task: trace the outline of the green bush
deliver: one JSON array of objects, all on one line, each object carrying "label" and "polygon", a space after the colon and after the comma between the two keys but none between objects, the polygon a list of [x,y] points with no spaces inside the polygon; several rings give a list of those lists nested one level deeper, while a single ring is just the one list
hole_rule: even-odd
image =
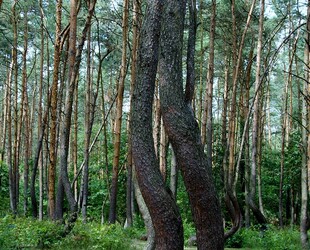
[{"label": "green bush", "polygon": [[10,216],[6,216],[0,220],[0,249],[23,249],[28,248],[32,249],[36,248],[45,249],[124,249],[134,249],[131,245],[131,240],[138,232],[132,229],[128,230],[124,230],[120,225],[101,225],[97,223],[90,223],[84,224],[78,221],[71,232],[65,237],[63,237],[63,225],[47,221],[40,222],[37,220],[26,218],[17,218],[15,219]]},{"label": "green bush", "polygon": [[1,219],[0,228],[0,249],[18,249],[40,247],[49,247],[60,239],[62,228],[54,223],[48,221],[44,221],[40,222],[34,219],[16,218],[15,219],[10,216],[7,216]]},{"label": "green bush", "polygon": [[254,249],[279,250],[296,250],[301,249],[299,231],[292,229],[285,229],[281,230],[274,227],[269,227],[266,231],[262,231],[256,228],[245,229],[241,231],[242,235],[242,247]]}]

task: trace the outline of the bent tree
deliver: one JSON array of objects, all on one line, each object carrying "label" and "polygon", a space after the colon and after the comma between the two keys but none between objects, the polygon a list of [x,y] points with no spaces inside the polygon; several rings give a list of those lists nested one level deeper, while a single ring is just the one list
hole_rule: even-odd
[{"label": "bent tree", "polygon": [[133,159],[136,169],[136,175],[141,192],[149,210],[154,225],[156,249],[183,249],[184,242],[183,233],[182,220],[175,201],[166,189],[164,181],[161,175],[156,157],[152,132],[152,108],[155,85],[155,81],[158,61],[159,39],[163,6],[164,1],[156,0],[154,1],[147,1],[148,6],[142,27],[137,60],[137,71],[136,80],[132,103],[132,151]]},{"label": "bent tree", "polygon": [[175,154],[177,163],[180,168],[190,200],[193,217],[196,228],[197,242],[198,249],[223,249],[224,242],[223,238],[224,236],[219,202],[216,196],[216,192],[212,177],[211,166],[208,164],[201,139],[199,128],[194,116],[193,108],[186,101],[185,94],[183,90],[182,73],[182,52],[186,1],[168,1],[164,9],[161,31],[159,65],[160,91],[161,108],[164,124]]}]

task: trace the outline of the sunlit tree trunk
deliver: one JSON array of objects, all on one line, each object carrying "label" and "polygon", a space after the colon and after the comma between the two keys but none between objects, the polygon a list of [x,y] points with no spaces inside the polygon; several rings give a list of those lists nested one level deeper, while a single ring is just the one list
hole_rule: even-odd
[{"label": "sunlit tree trunk", "polygon": [[120,155],[121,137],[122,119],[124,86],[126,76],[127,60],[127,49],[128,27],[129,4],[129,0],[123,0],[123,13],[122,30],[123,28],[122,35],[123,35],[122,40],[122,57],[120,77],[118,85],[117,107],[116,116],[116,120],[114,126],[114,147],[113,166],[113,170],[111,188],[110,208],[109,215],[109,223],[115,223],[116,218],[118,183],[119,159]]}]

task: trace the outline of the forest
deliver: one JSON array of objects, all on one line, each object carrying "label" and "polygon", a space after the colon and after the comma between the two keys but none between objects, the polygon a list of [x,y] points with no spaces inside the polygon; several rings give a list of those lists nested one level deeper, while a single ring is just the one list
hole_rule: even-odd
[{"label": "forest", "polygon": [[309,249],[310,137],[310,0],[125,0],[106,0],[34,1],[0,0],[0,249],[182,249],[214,250],[219,249]]}]

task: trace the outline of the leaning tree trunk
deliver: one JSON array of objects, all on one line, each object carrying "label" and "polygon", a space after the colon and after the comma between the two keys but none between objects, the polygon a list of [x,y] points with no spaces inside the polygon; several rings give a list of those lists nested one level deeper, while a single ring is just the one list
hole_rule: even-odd
[{"label": "leaning tree trunk", "polygon": [[184,242],[183,233],[182,220],[175,201],[167,191],[165,184],[161,175],[156,157],[152,132],[152,106],[154,94],[156,73],[158,61],[159,42],[163,5],[163,1],[157,0],[153,1],[147,1],[148,5],[141,32],[141,37],[138,51],[136,84],[133,97],[132,116],[132,149],[134,164],[135,164],[138,183],[143,197],[147,205],[154,225],[156,249],[183,249]]},{"label": "leaning tree trunk", "polygon": [[224,244],[222,220],[219,202],[216,196],[216,192],[212,176],[212,169],[207,163],[202,143],[198,124],[195,119],[193,110],[186,99],[183,91],[182,76],[182,53],[185,11],[186,1],[169,1],[165,7],[162,27],[161,31],[159,67],[160,83],[160,93],[161,109],[165,127],[167,133],[177,159],[177,163],[181,170],[190,201],[196,229],[198,249],[223,249]]}]

